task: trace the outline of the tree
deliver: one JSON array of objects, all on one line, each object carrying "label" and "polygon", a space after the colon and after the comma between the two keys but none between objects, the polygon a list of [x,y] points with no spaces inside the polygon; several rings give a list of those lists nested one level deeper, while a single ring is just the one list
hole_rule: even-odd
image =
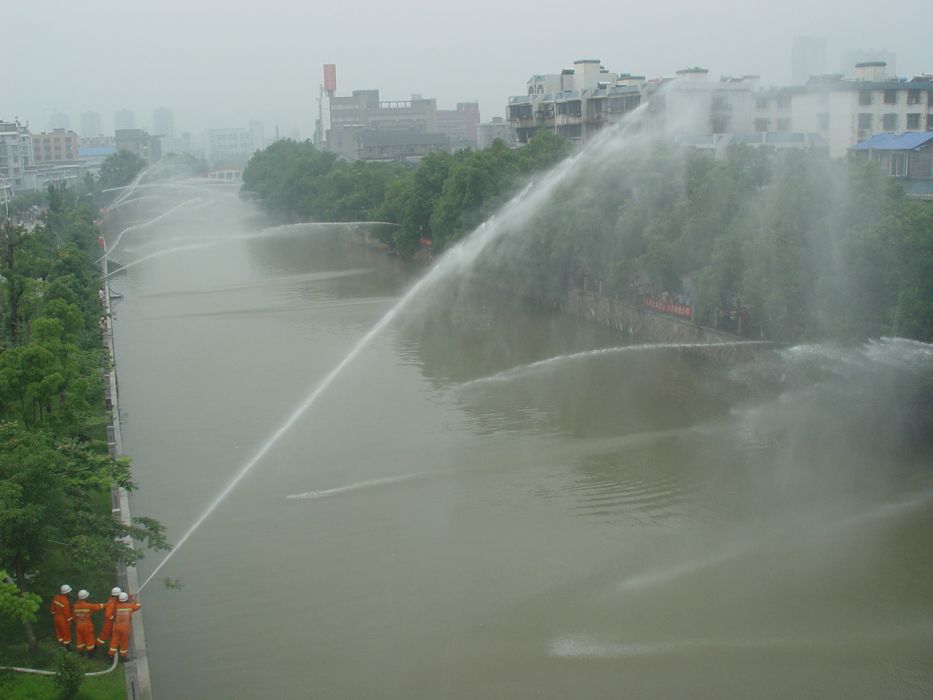
[{"label": "tree", "polygon": [[4,287],[3,304],[2,310],[4,317],[3,332],[11,342],[15,342],[19,336],[23,320],[20,306],[30,286],[30,282],[38,274],[43,262],[37,238],[24,227],[15,226],[7,220],[0,228],[0,278]]},{"label": "tree", "polygon": [[[0,567],[13,571],[13,580],[21,592],[28,593],[34,584],[49,589],[53,584],[43,566],[54,549],[64,547],[68,554],[68,563],[73,574],[81,568],[114,566],[117,562],[132,563],[142,557],[142,549],[132,549],[122,538],[129,536],[153,549],[167,549],[163,527],[151,519],[137,518],[129,527],[96,508],[93,493],[108,490],[112,482],[131,487],[127,462],[113,460],[92,450],[85,444],[73,440],[56,443],[47,433],[28,430],[21,425],[6,422],[0,424]],[[29,649],[37,648],[30,620],[23,620],[24,628]]]},{"label": "tree", "polygon": [[122,149],[107,157],[101,165],[98,185],[101,190],[118,187],[122,187],[131,183],[136,176],[146,167],[146,161],[130,151]]}]

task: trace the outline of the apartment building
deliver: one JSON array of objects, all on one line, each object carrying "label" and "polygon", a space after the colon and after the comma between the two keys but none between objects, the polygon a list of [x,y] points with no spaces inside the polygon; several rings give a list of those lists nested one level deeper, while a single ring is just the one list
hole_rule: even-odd
[{"label": "apartment building", "polygon": [[79,136],[74,132],[60,127],[48,132],[32,134],[33,150],[35,163],[57,162],[64,161],[78,161]]},{"label": "apartment building", "polygon": [[908,79],[889,76],[883,61],[857,63],[854,79],[848,79],[839,74],[812,76],[805,85],[766,90],[755,95],[754,129],[758,132],[780,132],[801,131],[818,133],[827,141],[830,157],[842,157],[851,146],[881,133],[916,132],[933,131],[933,75],[927,74]]},{"label": "apartment building", "polygon": [[595,59],[575,60],[573,69],[564,69],[561,73],[534,75],[527,81],[526,95],[511,97],[507,109],[507,118],[514,131],[518,142],[524,144],[540,130],[548,130],[570,140],[581,142],[586,141],[607,125],[614,123],[641,103],[641,87],[644,83],[644,77],[626,74],[618,75],[609,72]]},{"label": "apartment building", "polygon": [[10,122],[0,120],[0,177],[5,178],[7,188],[15,192],[31,188],[27,178],[27,171],[34,166],[33,140],[27,125],[21,124],[18,120]]},{"label": "apartment building", "polygon": [[646,80],[644,76],[611,73],[596,60],[575,60],[573,69],[565,69],[560,74],[534,75],[527,81],[527,95],[510,98],[507,113],[520,143],[526,143],[538,130],[546,129],[572,141],[585,142],[607,126],[615,123],[646,102],[653,119],[663,121],[675,134],[685,137],[751,131],[753,94],[759,87],[757,76],[724,77],[718,81],[709,81],[708,70],[698,67],[679,70],[675,77]]}]

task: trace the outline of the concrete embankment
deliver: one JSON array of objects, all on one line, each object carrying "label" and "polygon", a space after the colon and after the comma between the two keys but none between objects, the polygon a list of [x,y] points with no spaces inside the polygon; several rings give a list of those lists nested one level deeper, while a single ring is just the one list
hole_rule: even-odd
[{"label": "concrete embankment", "polygon": [[563,306],[565,312],[615,329],[633,339],[651,342],[693,344],[710,344],[709,352],[726,361],[742,361],[750,359],[772,344],[768,342],[754,341],[724,331],[702,326],[686,320],[640,308],[629,302],[577,289],[570,291]]},{"label": "concrete embankment", "polygon": [[[108,426],[108,448],[111,457],[115,459],[124,455],[121,431],[112,321],[111,292],[109,282],[104,279],[103,302],[105,314],[102,320],[103,342],[109,357],[109,368],[105,376],[105,400],[110,418]],[[133,634],[130,652],[131,660],[124,667],[128,700],[150,700],[152,696],[143,623],[142,610],[133,615]],[[115,486],[111,489],[112,513],[127,525],[131,522],[127,489]],[[136,566],[119,566],[117,570],[118,583],[122,589],[131,593],[137,593],[140,586]]]}]

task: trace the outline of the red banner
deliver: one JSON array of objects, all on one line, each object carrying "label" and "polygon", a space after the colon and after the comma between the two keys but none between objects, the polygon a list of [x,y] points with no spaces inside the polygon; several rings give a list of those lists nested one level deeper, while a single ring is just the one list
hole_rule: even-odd
[{"label": "red banner", "polygon": [[653,310],[689,319],[692,319],[692,307],[688,305],[672,303],[649,297],[646,297],[644,302],[646,307]]}]

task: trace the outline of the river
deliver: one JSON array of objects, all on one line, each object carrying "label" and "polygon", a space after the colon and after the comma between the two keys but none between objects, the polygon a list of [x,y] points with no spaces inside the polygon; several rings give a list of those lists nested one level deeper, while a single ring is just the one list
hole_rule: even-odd
[{"label": "river", "polygon": [[[933,472],[928,454],[907,435],[912,416],[904,393],[933,363],[930,346],[887,339],[848,349],[816,345],[779,350],[745,366],[730,366],[693,348],[633,347],[608,329],[495,295],[482,282],[434,288],[373,339],[243,479],[142,592],[150,667],[156,698],[928,698],[933,690]],[[176,542],[238,471],[421,273],[353,241],[359,234],[350,228],[294,227],[267,230],[262,216],[229,189],[187,182],[111,212],[109,238],[131,225],[113,256],[128,267],[111,282],[124,297],[116,303],[114,327],[125,444],[134,465],[133,513],[158,518]],[[164,555],[150,552],[139,567],[144,580]]]}]

